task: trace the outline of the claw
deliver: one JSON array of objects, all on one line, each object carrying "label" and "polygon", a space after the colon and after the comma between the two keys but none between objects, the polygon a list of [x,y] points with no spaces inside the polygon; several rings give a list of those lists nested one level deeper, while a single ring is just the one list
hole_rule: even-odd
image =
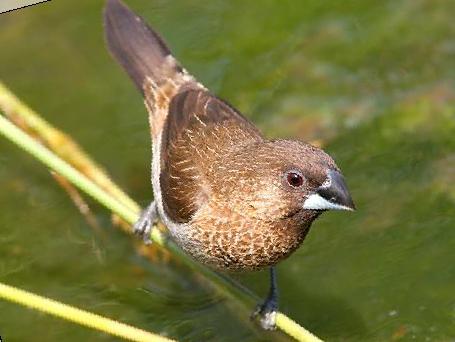
[{"label": "claw", "polygon": [[268,330],[275,330],[276,328],[276,321],[277,309],[276,305],[266,302],[261,305],[258,305],[256,309],[251,316],[251,318],[254,318],[259,317],[259,321],[263,329]]},{"label": "claw", "polygon": [[263,313],[265,314],[261,315],[260,322],[263,329],[268,330],[275,330],[276,328],[276,316],[277,312],[275,311],[270,311],[272,312]]},{"label": "claw", "polygon": [[152,242],[150,235],[151,232],[158,219],[156,205],[154,200],[146,209],[142,211],[139,218],[133,226],[133,230],[134,234],[140,236],[143,240],[145,244],[151,244]]}]

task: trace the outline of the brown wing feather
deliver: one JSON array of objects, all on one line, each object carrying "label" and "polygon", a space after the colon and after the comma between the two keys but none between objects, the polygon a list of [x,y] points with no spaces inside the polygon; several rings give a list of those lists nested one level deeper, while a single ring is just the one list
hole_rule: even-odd
[{"label": "brown wing feather", "polygon": [[160,180],[164,207],[168,215],[176,222],[188,222],[194,214],[210,197],[210,186],[206,181],[207,175],[215,165],[220,156],[224,156],[244,144],[262,140],[261,134],[250,122],[231,106],[204,90],[186,90],[176,95],[171,102],[162,137],[161,148],[161,171]]}]

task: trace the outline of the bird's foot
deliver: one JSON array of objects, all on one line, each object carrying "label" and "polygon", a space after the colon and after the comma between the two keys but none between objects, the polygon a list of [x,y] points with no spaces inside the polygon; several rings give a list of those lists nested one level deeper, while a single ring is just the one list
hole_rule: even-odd
[{"label": "bird's foot", "polygon": [[254,318],[259,317],[259,321],[263,329],[268,330],[276,330],[276,317],[278,310],[278,306],[275,300],[269,298],[262,304],[258,305],[256,309],[253,313],[251,317]]},{"label": "bird's foot", "polygon": [[158,222],[158,215],[155,201],[153,201],[147,208],[142,211],[139,218],[133,226],[133,230],[134,234],[140,236],[143,240],[145,244],[151,244],[152,242],[150,235],[154,225]]}]

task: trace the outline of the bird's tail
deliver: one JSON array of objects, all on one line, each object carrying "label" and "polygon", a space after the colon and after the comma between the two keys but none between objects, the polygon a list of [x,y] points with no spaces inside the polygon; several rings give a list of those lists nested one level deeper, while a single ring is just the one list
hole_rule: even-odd
[{"label": "bird's tail", "polygon": [[108,0],[104,12],[104,20],[106,40],[109,49],[114,58],[118,61],[129,75],[139,90],[144,94],[144,87],[147,79],[151,81],[158,87],[160,87],[169,81],[182,84],[184,79],[190,80],[191,79],[173,57],[168,47],[159,35],[152,29],[148,26],[142,18],[138,16],[119,0]]}]

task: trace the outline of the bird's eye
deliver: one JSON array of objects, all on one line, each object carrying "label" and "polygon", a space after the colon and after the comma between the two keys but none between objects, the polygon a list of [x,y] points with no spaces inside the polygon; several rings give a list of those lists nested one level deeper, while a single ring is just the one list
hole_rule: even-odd
[{"label": "bird's eye", "polygon": [[291,171],[287,173],[286,178],[287,181],[290,186],[294,187],[298,187],[302,186],[304,182],[303,177],[300,173],[293,171]]}]

